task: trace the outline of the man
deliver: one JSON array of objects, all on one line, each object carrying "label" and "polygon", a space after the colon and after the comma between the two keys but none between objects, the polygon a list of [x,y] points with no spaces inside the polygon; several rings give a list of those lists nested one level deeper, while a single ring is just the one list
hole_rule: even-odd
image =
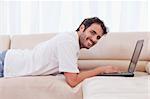
[{"label": "man", "polygon": [[84,20],[76,31],[77,32],[71,33],[59,34],[51,39],[47,41],[41,43],[36,46],[31,50],[27,49],[23,50],[19,49],[11,49],[6,51],[0,52],[0,76],[3,77],[11,77],[24,76],[45,75],[53,74],[54,75],[59,73],[63,73],[66,79],[66,82],[72,87],[74,87],[82,81],[87,78],[92,77],[99,74],[104,73],[116,72],[120,69],[112,66],[104,66],[98,67],[94,69],[86,71],[79,71],[77,62],[78,58],[79,50],[83,48],[89,49],[90,48],[95,45],[98,41],[103,35],[107,34],[107,29],[103,22],[98,18],[96,17],[92,17],[94,18],[88,18]]}]

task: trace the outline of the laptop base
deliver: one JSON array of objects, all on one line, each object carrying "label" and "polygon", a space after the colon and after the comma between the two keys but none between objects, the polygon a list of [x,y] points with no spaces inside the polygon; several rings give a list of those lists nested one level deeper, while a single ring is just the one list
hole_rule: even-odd
[{"label": "laptop base", "polygon": [[134,77],[134,73],[124,72],[122,73],[108,73],[97,75],[100,76],[116,76],[129,77]]}]

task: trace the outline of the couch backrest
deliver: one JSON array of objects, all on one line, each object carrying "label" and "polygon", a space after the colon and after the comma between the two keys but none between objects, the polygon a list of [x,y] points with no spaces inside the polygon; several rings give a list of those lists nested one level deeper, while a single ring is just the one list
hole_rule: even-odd
[{"label": "couch backrest", "polygon": [[6,50],[9,49],[10,43],[10,39],[9,35],[0,35],[0,51]]},{"label": "couch backrest", "polygon": [[131,58],[136,44],[137,40],[144,39],[144,45],[141,53],[140,58],[138,62],[137,67],[136,69],[140,71],[145,71],[145,67],[147,66],[150,61],[150,33],[146,32],[135,33],[131,32],[133,33],[128,32],[130,33],[110,33],[102,38],[94,47],[88,50],[84,49],[85,50],[81,50],[79,61],[79,64],[81,64],[81,69],[90,69],[97,66],[102,65],[100,66],[106,65],[123,66],[124,66],[127,68],[128,68],[130,61]]},{"label": "couch backrest", "polygon": [[51,38],[57,34],[55,33],[50,33],[48,34],[33,34],[19,35],[13,35],[11,38],[11,43],[10,48],[15,49],[24,49],[28,48],[31,49],[39,43],[43,41],[45,41]]},{"label": "couch backrest", "polygon": [[[150,33],[148,32],[142,32],[136,33],[130,32],[128,33],[109,33],[105,36],[100,39],[100,40],[95,46],[88,50],[85,49],[81,50],[79,61],[80,69],[88,69],[93,68],[100,65],[123,65],[127,67],[128,67],[133,52],[136,44],[137,40],[142,39],[144,39],[144,44],[143,49],[140,56],[140,60],[138,63],[138,69],[142,71],[145,71],[145,67],[148,63],[150,60]],[[47,40],[51,38],[57,34],[53,34],[49,33],[50,34],[41,34],[23,35],[16,35],[12,36],[11,41],[11,48],[16,49],[20,48],[18,49],[32,48],[40,42]]]},{"label": "couch backrest", "polygon": [[[88,50],[84,49],[81,50],[80,57],[79,59],[83,59],[81,60],[88,59],[104,59],[102,60],[109,59],[122,59],[120,60],[130,59],[134,50],[137,40],[144,39],[144,45],[143,49],[141,53],[140,59],[143,60],[150,60],[150,42],[148,45],[148,43],[150,40],[149,33],[147,32],[141,32],[139,33],[109,33],[105,36],[100,39],[100,40],[95,46]],[[12,36],[11,41],[11,48],[16,49],[20,48],[18,49],[32,48],[40,42],[50,39],[57,34],[52,33],[54,34],[39,34],[21,35],[16,35]]]},{"label": "couch backrest", "polygon": [[134,50],[137,40],[145,39],[144,40],[144,45],[141,53],[140,60],[150,60],[150,45],[149,41],[150,41],[149,33],[145,32],[141,32],[139,33],[110,33],[102,38],[94,47],[88,50],[84,49],[85,50],[81,50],[80,59],[101,59],[106,60],[104,59],[115,60],[113,59],[119,60],[117,59],[123,60],[130,59]]}]

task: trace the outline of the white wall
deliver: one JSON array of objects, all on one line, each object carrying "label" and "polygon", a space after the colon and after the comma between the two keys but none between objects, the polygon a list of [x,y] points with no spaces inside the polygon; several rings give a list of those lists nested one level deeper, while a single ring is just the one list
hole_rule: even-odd
[{"label": "white wall", "polygon": [[59,32],[74,31],[80,24],[83,20],[84,18],[96,16],[103,20],[106,25],[109,29],[110,32],[131,32],[150,31],[150,14],[149,7],[150,3],[146,0],[130,0],[132,1],[126,0],[112,0],[114,1],[106,0],[100,0],[76,1],[67,1],[69,0],[61,1],[52,1],[44,0],[46,1],[38,0],[31,0],[33,1],[25,0],[9,1],[1,0],[0,3],[0,34],[12,34],[19,33],[23,34],[36,33]]}]

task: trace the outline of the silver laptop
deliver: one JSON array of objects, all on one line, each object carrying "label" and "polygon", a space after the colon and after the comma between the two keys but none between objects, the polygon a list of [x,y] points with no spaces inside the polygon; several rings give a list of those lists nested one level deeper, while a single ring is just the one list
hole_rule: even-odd
[{"label": "silver laptop", "polygon": [[132,57],[130,61],[129,68],[128,66],[128,71],[126,72],[122,72],[108,73],[101,74],[98,76],[122,76],[129,77],[133,77],[134,75],[135,68],[139,58],[141,51],[143,47],[144,40],[138,40],[135,47]]}]

